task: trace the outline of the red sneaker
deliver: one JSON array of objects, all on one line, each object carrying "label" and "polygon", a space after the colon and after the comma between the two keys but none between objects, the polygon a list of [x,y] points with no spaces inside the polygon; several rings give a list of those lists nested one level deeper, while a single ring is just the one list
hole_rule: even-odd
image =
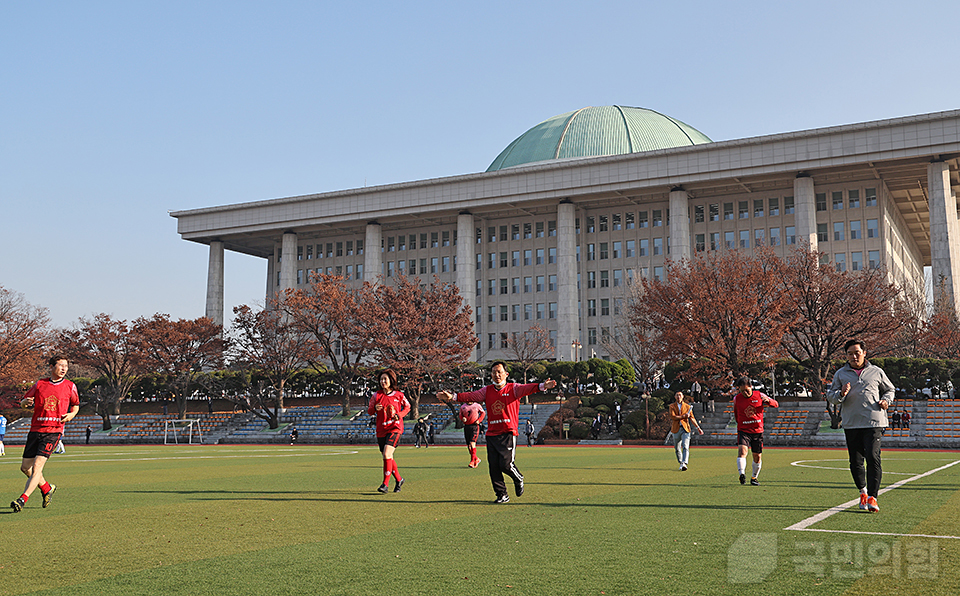
[{"label": "red sneaker", "polygon": [[879,512],[879,509],[876,498],[871,496],[867,498],[868,512],[873,513]]},{"label": "red sneaker", "polygon": [[859,509],[864,510],[868,510],[868,497],[866,493],[861,493],[860,496]]}]

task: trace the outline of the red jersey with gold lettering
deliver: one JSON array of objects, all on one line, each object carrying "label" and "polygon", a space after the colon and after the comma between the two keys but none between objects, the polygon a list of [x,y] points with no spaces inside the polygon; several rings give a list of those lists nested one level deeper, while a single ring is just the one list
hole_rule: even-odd
[{"label": "red jersey with gold lettering", "polygon": [[750,397],[744,396],[742,392],[738,392],[733,401],[735,417],[737,422],[738,431],[752,433],[763,433],[763,417],[764,407],[763,398],[769,399],[769,407],[778,407],[779,405],[777,401],[754,389]]},{"label": "red jersey with gold lettering", "polygon": [[[404,431],[403,417],[410,411],[411,405],[402,392],[396,391],[386,394],[378,390],[372,397],[368,406],[368,414],[376,416],[376,432],[378,439],[391,433]],[[388,409],[392,410],[396,415],[398,419],[394,419],[387,416]],[[375,409],[378,404],[383,407],[379,410]]]},{"label": "red jersey with gold lettering", "polygon": [[526,396],[540,391],[540,383],[523,384],[507,383],[499,390],[492,384],[476,391],[457,394],[457,402],[484,402],[487,411],[488,425],[487,436],[493,436],[507,434],[518,435],[519,400]]},{"label": "red jersey with gold lettering", "polygon": [[79,399],[77,389],[73,382],[64,378],[54,384],[48,377],[37,382],[23,397],[34,397],[34,411],[30,431],[45,433],[62,433],[65,428],[61,418],[68,413],[72,406],[79,406]]}]

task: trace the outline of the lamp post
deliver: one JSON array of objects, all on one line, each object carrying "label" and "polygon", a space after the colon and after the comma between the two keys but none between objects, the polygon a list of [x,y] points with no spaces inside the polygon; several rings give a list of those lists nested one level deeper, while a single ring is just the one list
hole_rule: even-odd
[{"label": "lamp post", "polygon": [[580,349],[583,347],[579,340],[573,340],[571,344],[572,351],[571,352],[574,362],[579,361]]}]

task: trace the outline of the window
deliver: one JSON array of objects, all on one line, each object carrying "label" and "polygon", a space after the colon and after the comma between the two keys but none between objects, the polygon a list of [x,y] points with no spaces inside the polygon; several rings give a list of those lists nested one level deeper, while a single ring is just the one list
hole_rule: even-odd
[{"label": "window", "polygon": [[648,256],[649,239],[640,239],[640,243],[639,254],[640,257]]},{"label": "window", "polygon": [[867,238],[875,238],[879,237],[878,220],[876,219],[867,219]]},{"label": "window", "polygon": [[[482,229],[480,228],[476,228],[476,243],[481,245],[482,241]],[[412,241],[411,244],[413,248],[414,243]]]},{"label": "window", "polygon": [[426,249],[427,247],[427,234],[425,233],[421,233],[420,236],[420,249]]},{"label": "window", "polygon": [[844,241],[844,222],[835,222],[833,225],[833,241]]},{"label": "window", "polygon": [[816,212],[826,211],[827,207],[826,197],[826,193],[816,193],[815,198]]},{"label": "window", "polygon": [[595,216],[587,216],[586,221],[586,232],[591,233],[595,232]]},{"label": "window", "polygon": [[769,216],[779,216],[779,198],[768,198],[769,210]]},{"label": "window", "polygon": [[533,310],[532,309],[532,304],[525,304],[524,307],[524,320],[530,320],[532,317]]},{"label": "window", "polygon": [[[363,278],[363,265],[361,264],[357,264],[356,267],[356,279],[360,280],[361,279]],[[319,272],[319,268],[317,271]]]},{"label": "window", "polygon": [[544,249],[540,248],[542,249],[536,249],[536,264],[541,266],[544,262]]},{"label": "window", "polygon": [[754,212],[753,217],[764,217],[764,203],[763,199],[754,199]]},{"label": "window", "polygon": [[609,270],[604,270],[600,272],[600,287],[603,288],[609,287]]},{"label": "window", "polygon": [[296,283],[299,285],[304,283],[304,270],[298,268],[297,273],[297,279]]},{"label": "window", "polygon": [[495,344],[496,334],[492,333],[488,334],[488,347],[489,349],[493,349],[495,348]]},{"label": "window", "polygon": [[438,269],[438,259],[437,257],[433,257],[432,259],[431,257],[431,268],[430,273],[432,274],[436,274]]},{"label": "window", "polygon": [[739,248],[749,248],[749,234],[750,234],[749,230],[741,230],[739,233]]},{"label": "window", "polygon": [[327,243],[326,245],[327,255],[326,253],[327,258],[331,258],[334,256],[333,249],[333,243]]},{"label": "window", "polygon": [[515,267],[520,265],[520,251],[513,251],[511,257],[511,265]]},{"label": "window", "polygon": [[552,302],[548,304],[548,314],[550,319],[557,319],[557,302]]},{"label": "window", "polygon": [[438,232],[431,232],[431,245],[430,243],[431,248],[435,248],[439,247],[439,236]]},{"label": "window", "polygon": [[542,275],[536,277],[536,291],[539,292],[543,292],[544,290],[544,281],[545,277]]},{"label": "window", "polygon": [[488,227],[488,242],[496,242],[497,240],[497,235],[496,228],[495,226],[492,226]]},{"label": "window", "polygon": [[[409,237],[409,250],[417,250],[417,238],[416,234],[410,234]],[[361,241],[357,240],[358,248],[358,255],[362,254],[362,250]]]},{"label": "window", "polygon": [[875,188],[866,188],[865,191],[865,207],[875,207],[877,204],[877,194]]},{"label": "window", "polygon": [[597,345],[597,332],[596,328],[588,328],[588,345]]},{"label": "window", "polygon": [[588,271],[588,283],[587,288],[590,289],[596,288],[596,271]]},{"label": "window", "polygon": [[506,305],[501,305],[500,308],[500,321],[504,322],[509,320],[508,310],[508,306]]},{"label": "window", "polygon": [[586,302],[588,302],[588,316],[593,317],[597,316],[596,299],[590,299]]},{"label": "window", "polygon": [[553,264],[557,263],[557,248],[549,248],[548,251],[548,263]]},{"label": "window", "polygon": [[496,293],[496,281],[495,279],[492,279],[488,280],[488,295],[492,296],[497,294]]},{"label": "window", "polygon": [[605,242],[604,243],[600,243],[600,259],[605,261],[608,257],[608,252],[609,254],[608,248],[609,244]]},{"label": "window", "polygon": [[861,228],[862,224],[861,220],[849,221],[850,227],[850,239],[853,240],[862,239],[862,233]]},{"label": "window", "polygon": [[476,255],[476,270],[480,270],[482,266],[482,255],[478,252]]},{"label": "window", "polygon": [[778,246],[781,244],[780,239],[780,228],[770,228],[769,233],[770,233],[769,238],[769,246]]},{"label": "window", "polygon": [[646,211],[641,211],[638,213],[639,227],[642,228],[646,228],[649,226],[648,219]]},{"label": "window", "polygon": [[[297,246],[297,260],[299,261],[304,259],[304,246]],[[311,259],[312,253],[312,245],[307,246],[306,257],[307,259]]]},{"label": "window", "polygon": [[662,210],[653,210],[653,227],[659,227],[663,225]]},{"label": "window", "polygon": [[349,280],[353,279],[353,265],[347,265],[345,269],[345,279],[349,281]]},{"label": "window", "polygon": [[601,299],[601,305],[600,312],[601,316],[610,316],[610,299]]},{"label": "window", "polygon": [[710,221],[720,221],[719,210],[719,204],[709,204],[709,217]]},{"label": "window", "polygon": [[738,219],[745,219],[749,217],[748,201],[738,201]]},{"label": "window", "polygon": [[[726,231],[724,234],[724,247],[727,249],[735,249],[736,247],[735,233],[732,231]],[[715,247],[713,250],[717,250]]]},{"label": "window", "polygon": [[823,223],[817,223],[817,236],[818,242],[828,242],[828,234],[827,225],[829,224]]},{"label": "window", "polygon": [[442,246],[447,247],[451,246],[450,245],[450,232],[448,231],[443,231],[441,237]]},{"label": "window", "polygon": [[509,262],[508,259],[508,253],[506,252],[501,252],[500,255],[500,266],[501,268],[505,268],[507,267]]},{"label": "window", "polygon": [[446,273],[450,271],[450,256],[442,257],[441,264],[441,272]]},{"label": "window", "polygon": [[851,252],[850,267],[851,271],[860,271],[863,267],[863,257],[862,252],[859,251]]},{"label": "window", "polygon": [[409,276],[415,276],[417,273],[417,264],[415,259],[410,259],[408,262],[408,272]]},{"label": "window", "polygon": [[545,318],[545,307],[544,303],[536,303],[536,316],[537,320],[541,320]]},{"label": "window", "polygon": [[596,260],[595,249],[595,244],[591,243],[587,245],[587,261],[591,261]]},{"label": "window", "polygon": [[[859,189],[855,189],[853,190],[848,190],[848,208],[860,208],[860,200]],[[853,268],[850,270],[858,270]]]},{"label": "window", "polygon": [[488,322],[495,322],[496,318],[496,307],[494,306],[489,306],[488,309]]},{"label": "window", "polygon": [[511,308],[512,313],[512,317],[511,317],[513,321],[518,321],[520,316],[520,305],[516,304],[514,304]]},{"label": "window", "polygon": [[[316,258],[318,259],[322,259],[324,255],[323,249],[323,245],[321,244],[317,244],[316,247]],[[278,255],[278,261],[279,259],[280,254]]]},{"label": "window", "polygon": [[539,238],[543,238],[544,236],[544,223],[542,222],[536,222],[536,237]]},{"label": "window", "polygon": [[[506,278],[501,278],[500,281],[500,295],[504,295],[508,294],[508,279]],[[506,319],[501,319],[504,320]]]},{"label": "window", "polygon": [[761,247],[765,245],[765,231],[762,229],[755,229],[754,232],[754,247]]},{"label": "window", "polygon": [[336,245],[336,256],[338,257],[342,257],[343,255],[343,242],[337,242]]},{"label": "window", "polygon": [[876,269],[880,267],[880,252],[877,250],[868,251],[869,269]]},{"label": "window", "polygon": [[614,231],[618,231],[622,229],[621,216],[618,212],[612,215],[612,228]]},{"label": "window", "polygon": [[533,278],[531,277],[524,277],[524,292],[527,293],[532,292],[532,282]]},{"label": "window", "polygon": [[625,213],[625,223],[626,229],[635,229],[635,218],[633,212]]},{"label": "window", "polygon": [[653,255],[663,255],[663,238],[653,238]]},{"label": "window", "polygon": [[512,224],[511,227],[511,236],[512,240],[519,240],[520,238],[520,228],[519,224]]},{"label": "window", "polygon": [[723,204],[723,220],[734,220],[733,203],[731,202]]},{"label": "window", "polygon": [[500,335],[500,348],[505,350],[508,346],[508,336],[506,332],[501,332]]},{"label": "window", "polygon": [[577,264],[581,261],[581,247],[580,245],[576,245],[575,256]]},{"label": "window", "polygon": [[523,256],[524,254],[523,263],[524,265],[528,266],[532,264],[532,250],[528,249],[524,251]]},{"label": "window", "polygon": [[386,263],[386,277],[393,277],[394,273],[394,263],[393,261],[389,261],[387,262]]},{"label": "window", "polygon": [[520,293],[520,279],[519,277],[515,277],[513,278],[512,279],[512,294],[516,294]]},{"label": "window", "polygon": [[557,236],[557,222],[555,221],[548,221],[548,236],[553,237]]},{"label": "window", "polygon": [[705,249],[705,234],[695,234],[695,252],[703,252]]},{"label": "window", "polygon": [[523,223],[523,235],[524,239],[532,239],[532,223]]},{"label": "window", "polygon": [[660,266],[657,266],[653,268],[654,270],[653,279],[657,281],[664,281],[664,267]]},{"label": "window", "polygon": [[613,283],[614,287],[620,287],[623,282],[623,272],[620,268],[613,271]]},{"label": "window", "polygon": [[795,214],[795,205],[793,196],[784,197],[784,215],[791,214]]},{"label": "window", "polygon": [[833,210],[843,210],[843,191],[832,191],[832,198]]},{"label": "window", "polygon": [[496,267],[497,255],[496,253],[489,253],[488,256],[488,269],[492,269]]},{"label": "window", "polygon": [[785,235],[786,245],[796,245],[796,239],[795,226],[787,226],[785,229]]},{"label": "window", "polygon": [[548,290],[552,292],[557,290],[557,275],[553,274],[548,276]]},{"label": "window", "polygon": [[482,294],[482,280],[476,280],[476,296],[480,297]]},{"label": "window", "polygon": [[834,260],[836,271],[840,272],[844,272],[846,269],[846,264],[845,253],[838,253],[834,255]]},{"label": "window", "polygon": [[599,232],[605,232],[609,230],[608,220],[608,216],[604,215],[599,215]]},{"label": "window", "polygon": [[620,258],[622,255],[622,242],[618,241],[613,242],[613,251],[612,258]]},{"label": "window", "polygon": [[703,223],[705,218],[704,217],[704,205],[696,205],[694,208],[694,223]]},{"label": "window", "polygon": [[635,240],[626,240],[626,251],[625,255],[627,258],[631,258],[635,256]]},{"label": "window", "polygon": [[624,303],[623,299],[615,298],[614,301],[614,315],[621,315],[623,311],[623,303]]},{"label": "window", "polygon": [[500,240],[503,241],[507,241],[508,239],[508,226],[506,225],[501,225],[499,228],[499,232]]}]

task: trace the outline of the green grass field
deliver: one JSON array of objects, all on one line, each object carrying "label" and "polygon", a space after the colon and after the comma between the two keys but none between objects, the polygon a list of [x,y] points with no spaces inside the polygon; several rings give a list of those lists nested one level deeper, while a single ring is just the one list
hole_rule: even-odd
[{"label": "green grass field", "polygon": [[[601,594],[865,594],[957,595],[960,585],[960,464],[909,482],[881,496],[879,515],[847,508],[800,531],[784,529],[856,497],[843,450],[766,449],[760,487],[741,486],[735,477],[735,448],[694,448],[689,472],[678,472],[671,448],[520,447],[517,462],[527,479],[526,495],[495,506],[485,463],[468,470],[465,447],[399,448],[396,459],[407,483],[401,493],[378,494],[382,468],[376,446],[182,446],[68,447],[68,453],[51,458],[46,477],[59,487],[50,509],[41,509],[39,490],[19,515],[5,507],[0,514],[0,594],[233,595],[281,594],[508,595]],[[960,452],[884,451],[884,487],[959,461]],[[19,446],[8,446],[0,465],[5,504],[20,494]]]}]

